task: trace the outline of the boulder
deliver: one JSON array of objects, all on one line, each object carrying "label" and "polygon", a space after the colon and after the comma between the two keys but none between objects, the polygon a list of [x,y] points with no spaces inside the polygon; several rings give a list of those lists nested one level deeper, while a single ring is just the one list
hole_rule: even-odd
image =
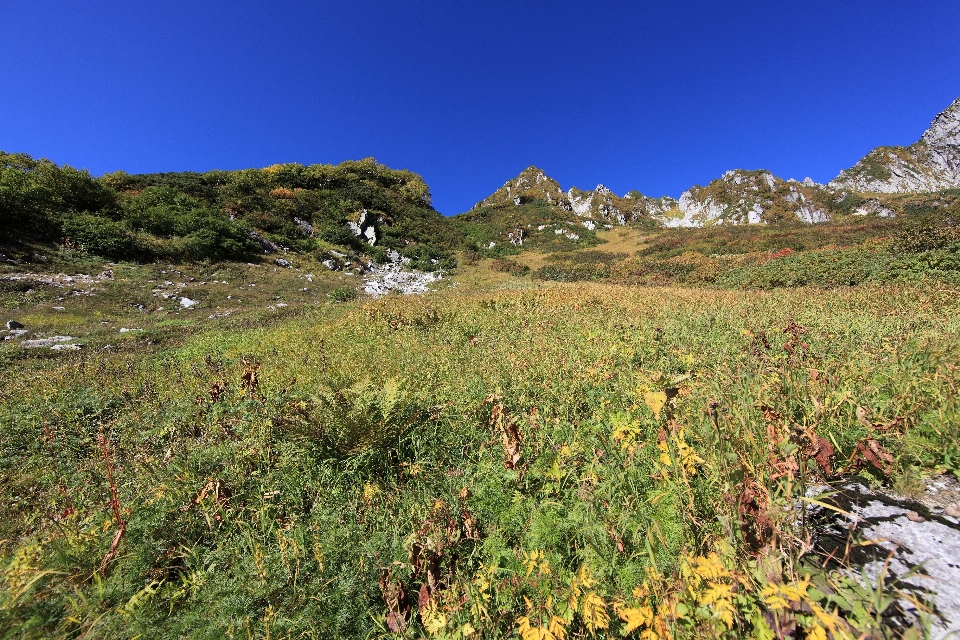
[{"label": "boulder", "polygon": [[9,330],[17,330],[24,329],[24,325],[14,320],[8,320],[6,323],[6,328]]},{"label": "boulder", "polygon": [[358,237],[364,238],[370,246],[374,246],[379,239],[379,226],[384,222],[379,216],[375,216],[364,209],[360,212],[357,222],[349,221],[348,226],[353,233]]},{"label": "boulder", "polygon": [[[927,490],[912,500],[871,486],[867,480],[859,477],[847,477],[829,487],[811,488],[813,495],[829,488],[830,493],[821,500],[831,508],[822,508],[815,502],[808,509],[814,531],[812,546],[822,558],[850,558],[844,572],[874,586],[881,580],[894,580],[899,592],[928,602],[931,606],[929,638],[950,638],[960,626],[960,567],[956,560],[960,555],[960,521],[953,515],[960,492],[960,483],[946,474],[927,481]],[[902,612],[908,622],[919,622],[922,612],[904,599]],[[851,541],[855,551],[850,553]]]}]

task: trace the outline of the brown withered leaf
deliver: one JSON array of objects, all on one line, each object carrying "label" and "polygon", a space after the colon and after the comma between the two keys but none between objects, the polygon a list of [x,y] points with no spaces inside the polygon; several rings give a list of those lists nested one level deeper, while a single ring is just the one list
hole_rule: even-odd
[{"label": "brown withered leaf", "polygon": [[720,407],[720,403],[713,399],[709,399],[707,405],[707,413],[715,429],[720,427],[718,423],[719,419],[718,411]]},{"label": "brown withered leaf", "polygon": [[521,457],[521,437],[518,424],[515,420],[510,420],[503,426],[502,433],[502,438],[505,456],[504,467],[507,469],[515,469]]},{"label": "brown withered leaf", "polygon": [[884,432],[895,430],[900,431],[906,422],[906,416],[898,416],[892,420],[885,422],[875,422],[873,425],[876,430]]},{"label": "brown withered leaf", "polygon": [[226,384],[223,380],[219,380],[211,385],[211,387],[208,392],[211,403],[216,403],[220,401],[226,390]]},{"label": "brown withered leaf", "polygon": [[427,583],[422,584],[418,593],[418,608],[421,612],[425,609],[429,607],[431,600],[431,595]]},{"label": "brown withered leaf", "polygon": [[765,546],[770,536],[773,524],[768,515],[768,508],[769,502],[766,490],[753,479],[744,482],[737,500],[737,508],[740,527],[744,539],[753,551],[757,552]]},{"label": "brown withered leaf", "polygon": [[764,416],[765,421],[769,423],[780,423],[783,421],[783,417],[781,413],[770,407],[762,404],[760,408]]},{"label": "brown withered leaf", "polygon": [[465,509],[464,509],[461,515],[463,524],[463,528],[464,538],[468,540],[473,540],[475,541],[480,539],[480,535],[476,519]]},{"label": "brown withered leaf", "polygon": [[835,450],[832,444],[826,439],[821,437],[810,427],[805,433],[806,439],[808,443],[804,451],[806,457],[815,461],[823,474],[829,477],[832,473],[832,461],[835,454]]},{"label": "brown withered leaf", "polygon": [[856,409],[856,416],[859,423],[868,428],[873,428],[873,423],[869,420],[870,410],[863,406],[858,406]]},{"label": "brown withered leaf", "polygon": [[865,464],[868,464],[888,478],[891,475],[893,470],[894,458],[881,444],[874,439],[870,438],[859,441],[847,467],[847,472],[854,472],[863,468]]},{"label": "brown withered leaf", "polygon": [[115,534],[109,550],[107,554],[102,561],[100,571],[105,572],[106,568],[116,557],[118,553],[120,544],[125,535],[126,523],[125,521],[120,521],[118,529]]},{"label": "brown withered leaf", "polygon": [[610,536],[611,540],[615,542],[619,554],[620,553],[624,553],[625,549],[622,537],[616,530],[612,525],[608,530],[608,535]]},{"label": "brown withered leaf", "polygon": [[259,387],[259,370],[262,364],[249,361],[245,358],[241,358],[241,363],[244,368],[241,378],[241,386],[247,391],[251,397],[257,394]]},{"label": "brown withered leaf", "polygon": [[491,395],[484,402],[492,404],[489,426],[493,429],[500,431],[505,456],[504,467],[511,470],[515,469],[520,459],[521,453],[522,440],[517,422],[514,418],[507,418],[504,406],[497,396]]},{"label": "brown withered leaf", "polygon": [[794,457],[786,457],[774,455],[769,455],[768,462],[772,471],[769,479],[774,480],[786,476],[795,477],[799,470],[799,465]]}]

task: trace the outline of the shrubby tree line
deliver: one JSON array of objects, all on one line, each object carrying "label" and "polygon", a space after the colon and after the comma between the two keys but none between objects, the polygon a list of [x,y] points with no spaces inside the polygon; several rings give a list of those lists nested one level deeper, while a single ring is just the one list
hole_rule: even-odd
[{"label": "shrubby tree line", "polygon": [[[67,243],[95,255],[118,260],[247,260],[275,246],[306,253],[331,244],[366,252],[382,259],[387,249],[395,249],[421,266],[450,261],[449,252],[460,244],[460,237],[432,207],[429,189],[420,176],[407,170],[393,170],[370,159],[327,165],[282,164],[260,169],[130,175],[121,171],[94,178],[88,172],[27,155],[0,152],[0,241],[7,243]],[[347,223],[358,218],[362,210],[382,222],[378,246],[372,248],[351,232]]]}]

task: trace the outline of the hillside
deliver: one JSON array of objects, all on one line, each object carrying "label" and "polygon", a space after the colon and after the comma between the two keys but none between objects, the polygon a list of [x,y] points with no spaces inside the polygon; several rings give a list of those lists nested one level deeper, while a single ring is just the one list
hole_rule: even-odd
[{"label": "hillside", "polygon": [[566,192],[541,169],[531,166],[468,211],[452,218],[452,222],[476,250],[486,255],[502,255],[515,253],[522,247],[546,250],[567,250],[596,244],[596,230],[631,224],[642,226],[659,226],[656,217],[675,206],[676,202],[669,198],[649,198],[635,191],[619,197],[601,184],[589,192],[572,187]]},{"label": "hillside", "polygon": [[[46,292],[37,273],[30,292],[0,290],[0,304],[25,323],[0,344],[0,474],[6,498],[0,507],[0,627],[26,639],[88,637],[522,638],[529,629],[561,629],[572,637],[773,638],[774,628],[804,628],[807,637],[903,636],[934,624],[896,598],[876,599],[855,576],[870,575],[896,550],[878,546],[850,561],[841,553],[848,534],[855,545],[919,519],[922,548],[896,557],[911,563],[952,532],[950,474],[958,472],[960,409],[954,387],[960,356],[957,287],[937,280],[769,291],[538,282],[514,277],[463,292],[487,265],[482,261],[463,268],[459,286],[425,296],[393,296],[357,304],[320,301],[305,274],[261,265],[221,268],[114,265],[112,276],[82,286],[76,278]],[[880,588],[919,600],[943,593],[937,609],[956,619],[943,578],[907,584],[896,563]],[[858,530],[831,510],[861,514],[842,489],[855,480],[869,498],[908,493],[925,502],[887,502],[879,521],[865,511]],[[150,292],[177,287],[202,305],[180,309]],[[63,350],[25,344],[68,334]],[[719,228],[670,230],[700,239]]]},{"label": "hillside", "polygon": [[392,170],[370,159],[333,165],[282,164],[261,169],[133,175],[119,172],[93,179],[88,173],[22,154],[0,154],[0,242],[15,245],[70,243],[92,254],[114,259],[158,260],[248,260],[260,256],[320,252],[332,247],[383,259],[385,250],[396,250],[422,267],[434,260],[450,261],[451,253],[462,241],[448,221],[431,207],[429,189],[421,177],[409,171]]}]

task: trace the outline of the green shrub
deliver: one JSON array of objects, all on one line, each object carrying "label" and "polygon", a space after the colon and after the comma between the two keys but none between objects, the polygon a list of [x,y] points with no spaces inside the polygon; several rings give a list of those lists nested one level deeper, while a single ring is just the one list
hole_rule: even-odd
[{"label": "green shrub", "polygon": [[368,379],[323,385],[312,399],[311,420],[305,433],[339,455],[355,455],[367,450],[381,450],[390,448],[424,413],[419,407],[414,395],[405,381],[399,378],[390,378],[384,381],[375,381]]},{"label": "green shrub", "polygon": [[960,250],[960,213],[941,213],[924,215],[910,220],[898,230],[893,239],[895,250],[905,252],[913,253],[950,248],[955,251]]},{"label": "green shrub", "polygon": [[514,276],[522,276],[527,274],[530,272],[530,268],[526,265],[520,264],[512,260],[502,259],[496,259],[491,262],[490,267],[491,271],[507,273]]},{"label": "green shrub", "polygon": [[343,286],[333,289],[327,296],[334,302],[339,303],[352,302],[358,298],[358,292],[354,287],[348,286]]},{"label": "green shrub", "polygon": [[139,242],[137,237],[123,224],[103,217],[87,214],[69,217],[63,224],[63,233],[65,238],[80,245],[86,252],[111,259],[136,259],[143,256],[146,248]]}]

